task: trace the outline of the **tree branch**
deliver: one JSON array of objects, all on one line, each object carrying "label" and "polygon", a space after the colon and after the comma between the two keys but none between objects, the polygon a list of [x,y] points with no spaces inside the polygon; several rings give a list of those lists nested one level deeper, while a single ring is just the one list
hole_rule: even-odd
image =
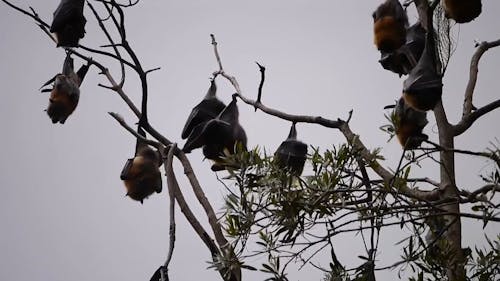
[{"label": "tree branch", "polygon": [[469,76],[469,80],[466,88],[463,109],[462,120],[472,113],[473,106],[473,96],[475,88],[477,82],[478,70],[479,61],[485,52],[491,48],[496,47],[500,45],[500,39],[495,41],[489,42],[484,41],[476,45],[477,48],[471,59]]},{"label": "tree branch", "polygon": [[[453,127],[453,132],[454,136],[456,136],[460,135],[473,125],[475,121],[484,115],[500,107],[500,99],[497,100],[492,102],[478,109],[473,112],[463,116],[462,120],[454,126]],[[471,95],[471,99],[472,101],[472,97]]]}]

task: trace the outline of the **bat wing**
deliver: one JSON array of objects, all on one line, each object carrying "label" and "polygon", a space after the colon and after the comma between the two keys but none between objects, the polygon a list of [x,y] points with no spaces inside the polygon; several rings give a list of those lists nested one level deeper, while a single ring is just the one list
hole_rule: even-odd
[{"label": "bat wing", "polygon": [[285,140],[285,141],[281,143],[276,152],[278,154],[281,156],[289,157],[289,156],[301,158],[305,158],[307,154],[307,145],[304,143],[300,141],[294,140]]},{"label": "bat wing", "polygon": [[307,145],[300,141],[287,139],[280,145],[275,153],[275,159],[279,165],[283,167],[288,167],[294,174],[301,175],[305,162],[307,153]]},{"label": "bat wing", "polygon": [[62,0],[57,8],[53,14],[53,20],[51,25],[50,32],[59,32],[63,30],[67,24],[71,24],[82,25],[79,28],[81,32],[81,37],[83,37],[84,30],[84,26],[86,22],[83,12],[84,0]]},{"label": "bat wing", "polygon": [[85,64],[80,67],[76,74],[78,78],[78,85],[79,87],[82,83],[88,71],[90,65],[89,64]]},{"label": "bat wing", "polygon": [[206,128],[208,122],[204,122],[199,124],[195,126],[189,135],[183,148],[182,149],[185,153],[189,153],[193,150],[201,147],[205,144],[206,140],[204,135]]},{"label": "bat wing", "polygon": [[182,139],[186,139],[197,125],[210,120],[216,118],[219,114],[225,107],[224,103],[217,99],[204,99],[198,105],[194,107],[185,124],[181,135]]},{"label": "bat wing", "polygon": [[120,177],[121,180],[128,180],[129,178],[129,172],[132,166],[133,162],[134,159],[132,158],[127,160],[121,172]]}]

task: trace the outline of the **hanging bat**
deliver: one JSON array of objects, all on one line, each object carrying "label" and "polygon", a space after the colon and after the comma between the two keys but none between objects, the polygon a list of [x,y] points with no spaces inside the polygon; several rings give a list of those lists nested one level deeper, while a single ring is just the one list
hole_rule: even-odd
[{"label": "hanging bat", "polygon": [[62,0],[53,14],[53,20],[49,31],[56,34],[57,46],[68,47],[77,47],[80,39],[84,37],[86,20],[83,14],[84,0]]},{"label": "hanging bat", "polygon": [[297,140],[297,133],[295,123],[293,123],[290,130],[289,134],[286,140],[282,142],[276,151],[274,155],[274,159],[279,167],[287,169],[294,175],[300,176],[303,170],[306,158],[307,152],[307,144]]},{"label": "hanging bat", "polygon": [[407,14],[398,0],[387,0],[379,6],[372,15],[374,20],[374,43],[380,51],[389,52],[395,51],[405,43],[406,37],[406,28],[408,25],[408,21]]},{"label": "hanging bat", "polygon": [[393,115],[393,120],[396,134],[399,141],[402,147],[407,150],[415,149],[419,147],[423,141],[428,139],[428,136],[422,133],[424,127],[427,125],[428,121],[426,117],[426,112],[418,111],[407,105],[404,99],[400,98],[397,103],[394,110]]},{"label": "hanging bat", "polygon": [[203,100],[197,105],[193,109],[186,122],[182,132],[182,139],[186,139],[196,126],[200,124],[208,121],[217,117],[222,110],[226,107],[224,103],[219,100],[216,96],[216,92],[217,88],[215,82],[215,77],[211,80],[211,84]]},{"label": "hanging bat", "polygon": [[221,157],[227,156],[235,153],[236,146],[239,145],[246,150],[247,138],[244,130],[238,120],[239,114],[237,105],[236,94],[234,94],[231,101],[217,117],[206,122],[196,126],[188,137],[187,141],[182,150],[187,153],[188,153],[197,148],[203,147],[203,153],[205,157],[214,161],[212,168],[213,171],[217,171],[225,169],[225,166],[221,163]]},{"label": "hanging bat", "polygon": [[50,92],[49,103],[48,107],[46,111],[54,124],[58,122],[64,124],[66,120],[76,108],[79,100],[80,92],[79,88],[89,68],[90,64],[84,65],[81,66],[77,73],[74,72],[74,64],[70,54],[67,53],[63,66],[62,74],[57,74],[56,76],[45,83],[42,88],[54,82],[53,89],[45,89],[41,92]]},{"label": "hanging bat", "polygon": [[426,32],[419,22],[406,29],[406,43],[394,52],[381,52],[381,58],[379,62],[384,68],[400,75],[400,77],[407,74],[416,66],[425,46],[425,36]]},{"label": "hanging bat", "polygon": [[481,14],[482,10],[482,5],[481,0],[444,0],[443,5],[445,13],[446,18],[451,18],[458,23],[467,23],[475,19]]},{"label": "hanging bat", "polygon": [[410,72],[407,79],[403,83],[403,96],[407,104],[416,110],[423,111],[432,110],[441,99],[442,93],[442,78],[437,68],[438,64],[432,29],[426,33],[425,47],[417,64]]},{"label": "hanging bat", "polygon": [[[162,190],[162,184],[161,173],[159,169],[161,165],[161,158],[158,151],[153,150],[146,144],[138,139],[136,145],[135,157],[127,160],[121,173],[120,177],[124,182],[127,191],[126,196],[128,196],[132,199],[138,201],[142,204],[144,199],[148,197],[155,192],[160,193]],[[145,133],[139,126],[138,133],[145,136]]]}]

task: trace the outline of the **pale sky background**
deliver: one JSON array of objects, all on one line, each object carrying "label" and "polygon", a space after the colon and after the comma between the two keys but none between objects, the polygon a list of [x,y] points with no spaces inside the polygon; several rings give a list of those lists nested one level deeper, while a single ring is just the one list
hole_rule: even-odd
[{"label": "pale sky background", "polygon": [[[0,163],[0,280],[24,281],[31,280],[115,280],[128,281],[147,280],[165,259],[168,246],[168,196],[166,192],[152,196],[142,205],[125,197],[125,188],[118,177],[125,160],[133,155],[135,140],[106,113],[112,111],[122,114],[131,125],[136,120],[117,95],[96,85],[108,82],[92,68],[82,86],[79,106],[64,125],[53,125],[44,111],[48,102],[48,94],[39,93],[38,87],[61,70],[64,55],[30,19],[0,3],[0,74],[3,90],[0,115],[6,126],[0,145],[5,148]],[[217,69],[209,34],[215,33],[226,71],[237,77],[245,95],[255,98],[260,76],[255,60],[267,67],[263,101],[266,105],[291,113],[323,116],[330,119],[346,118],[349,110],[354,110],[351,126],[369,148],[381,147],[388,166],[395,169],[402,149],[395,139],[387,143],[387,135],[378,129],[386,123],[383,107],[399,97],[403,80],[378,65],[379,54],[372,42],[372,12],[381,1],[369,0],[205,1],[201,0],[161,1],[142,0],[135,8],[126,10],[128,38],[146,68],[162,68],[149,76],[150,99],[149,110],[151,124],[169,138],[183,145],[179,135],[190,110],[206,93],[211,73]],[[445,76],[443,100],[450,120],[454,122],[459,119],[475,39],[491,41],[500,38],[500,0],[483,0],[483,14],[472,23],[454,28],[460,39]],[[176,251],[170,269],[171,281],[220,280],[216,271],[206,269],[209,253],[178,210]],[[250,147],[260,144],[272,152],[288,134],[289,124],[240,103],[240,121],[246,130]],[[481,63],[474,105],[480,106],[498,98],[500,47],[486,52]],[[482,150],[499,136],[499,110],[482,119],[465,134],[456,139],[458,149]],[[210,163],[202,160],[201,150],[188,155],[207,195],[217,210],[222,206],[224,189],[210,170]],[[485,160],[457,156],[457,180],[461,188],[473,189],[480,184],[479,175],[492,169]],[[327,148],[345,141],[340,132],[315,125],[298,124],[299,139],[312,145]],[[363,254],[360,242],[349,234],[334,239],[340,260],[350,266],[359,265],[358,254]],[[399,228],[383,230],[380,265],[390,264],[399,258],[398,247],[394,246]],[[89,9],[85,9],[87,34],[81,43],[90,46],[107,45]],[[12,0],[25,8],[31,5],[49,24],[59,0],[28,1]],[[483,240],[481,225],[467,220],[464,229],[463,247],[473,245]],[[320,280],[322,274],[310,266],[299,272],[291,271],[290,280]],[[202,222],[207,222],[179,169],[178,178],[188,200]],[[130,72],[124,89],[136,102],[140,100],[139,83]],[[227,102],[234,91],[226,81],[218,79],[219,97]],[[415,170],[416,174],[437,178],[439,169],[428,161],[429,166]],[[425,129],[431,140],[437,141],[435,120],[429,113],[430,123]],[[244,270],[244,280],[263,280],[262,276]],[[397,271],[377,273],[381,280],[392,280]],[[496,235],[500,228],[492,223],[486,227],[487,234]],[[119,67],[111,63],[112,74],[119,80]],[[263,260],[247,259],[248,264],[259,267]],[[75,66],[83,63],[75,58]],[[326,257],[321,264],[327,266]]]}]

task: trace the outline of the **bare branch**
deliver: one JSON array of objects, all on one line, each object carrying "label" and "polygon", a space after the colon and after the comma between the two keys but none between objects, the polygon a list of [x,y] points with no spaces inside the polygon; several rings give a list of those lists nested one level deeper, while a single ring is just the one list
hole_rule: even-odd
[{"label": "bare branch", "polygon": [[170,236],[169,243],[169,249],[166,260],[164,264],[164,268],[168,269],[169,264],[172,258],[173,252],[175,245],[175,232],[176,228],[175,219],[175,193],[174,189],[175,181],[175,175],[173,169],[173,157],[176,146],[175,142],[169,149],[166,161],[165,169],[166,173],[169,196],[169,209],[170,221],[169,238]]},{"label": "bare branch", "polygon": [[110,115],[123,127],[138,139],[139,139],[149,145],[153,146],[158,149],[163,146],[160,143],[155,141],[149,140],[137,133],[133,128],[129,126],[119,114],[112,112],[108,112],[109,116]]},{"label": "bare branch", "polygon": [[487,42],[485,41],[477,44],[477,48],[471,60],[470,66],[469,81],[466,88],[463,109],[462,119],[461,124],[464,118],[471,114],[473,107],[473,96],[475,88],[477,82],[478,70],[479,61],[485,52],[489,49],[500,45],[500,40],[495,40],[497,41]]},{"label": "bare branch", "polygon": [[209,221],[209,223],[214,233],[217,242],[221,248],[227,247],[229,245],[222,231],[222,229],[213,209],[205,195],[198,181],[190,163],[187,158],[184,152],[180,151],[177,155],[182,164],[184,168],[184,172],[191,184],[193,191],[197,198],[200,203],[204,209]]},{"label": "bare branch", "polygon": [[32,8],[33,13],[29,13],[29,12],[13,4],[6,0],[1,0],[5,3],[12,8],[32,18],[33,19],[40,25],[47,28],[50,28],[50,25],[49,25],[45,22],[39,18],[38,14],[35,13],[33,9]]},{"label": "bare branch", "polygon": [[484,195],[489,192],[492,191],[492,192],[496,192],[500,191],[500,185],[498,184],[488,184],[472,192],[466,191],[467,190],[462,190],[460,191],[460,195],[466,197],[467,202],[471,202],[471,203],[479,201],[487,202],[491,202],[486,198],[484,198]]},{"label": "bare branch", "polygon": [[453,132],[454,136],[456,136],[460,135],[473,125],[475,121],[484,115],[500,107],[500,99],[497,100],[492,102],[487,105],[486,105],[463,117],[461,121],[453,127]]},{"label": "bare branch", "polygon": [[[258,90],[258,94],[256,103],[259,104],[261,103],[262,91],[263,86],[265,79],[265,72],[266,68],[257,62],[255,63],[258,65],[261,75],[261,79]],[[255,106],[254,105],[254,110],[257,111],[257,107]]]},{"label": "bare branch", "polygon": [[[221,60],[217,48],[217,43],[213,34],[211,34],[212,40],[212,45],[214,45],[214,52],[220,68],[219,71],[213,74],[220,74],[231,82],[236,91],[237,96],[244,102],[259,109],[268,114],[279,118],[285,120],[298,123],[307,123],[318,124],[325,127],[339,129],[343,134],[346,139],[355,149],[359,150],[360,155],[373,170],[388,184],[395,176],[380,165],[380,164],[361,141],[357,135],[352,132],[347,122],[339,118],[335,121],[318,116],[294,115],[290,114],[274,109],[268,107],[263,104],[247,98],[243,96],[236,78],[225,73],[222,66]],[[429,201],[437,200],[439,197],[439,192],[437,189],[432,191],[424,191],[411,188],[407,186],[403,186],[398,191],[405,195],[418,200]]]}]

